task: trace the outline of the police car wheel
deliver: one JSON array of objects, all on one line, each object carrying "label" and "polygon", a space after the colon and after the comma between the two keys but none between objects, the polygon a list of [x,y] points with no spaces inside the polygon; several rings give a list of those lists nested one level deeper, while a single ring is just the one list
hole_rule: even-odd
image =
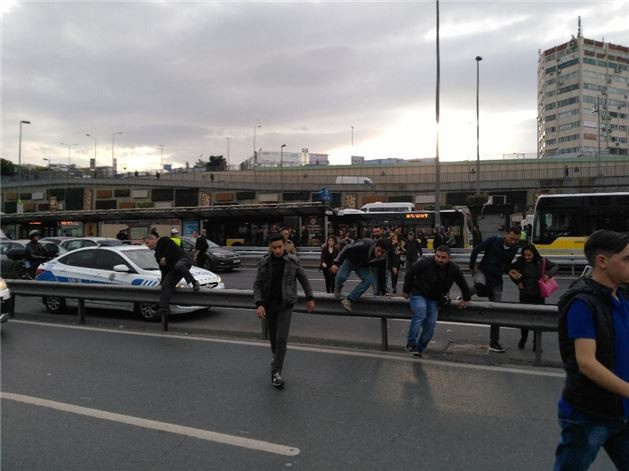
[{"label": "police car wheel", "polygon": [[43,297],[43,303],[48,311],[49,312],[55,314],[66,311],[66,302],[64,298],[57,297],[53,297],[47,296],[49,297]]},{"label": "police car wheel", "polygon": [[160,320],[160,316],[157,315],[157,311],[159,307],[157,304],[149,303],[135,303],[135,311],[143,320],[148,321],[155,321]]}]

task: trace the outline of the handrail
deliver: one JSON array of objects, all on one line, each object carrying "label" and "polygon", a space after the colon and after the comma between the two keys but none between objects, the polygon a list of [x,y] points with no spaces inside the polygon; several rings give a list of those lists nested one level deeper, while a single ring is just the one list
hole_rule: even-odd
[{"label": "handrail", "polygon": [[[541,336],[543,331],[558,331],[558,313],[556,305],[530,305],[515,303],[503,303],[472,301],[465,310],[458,310],[455,301],[440,309],[439,320],[448,322],[487,325],[495,324],[510,327],[533,330],[536,338],[536,365],[541,365]],[[140,287],[125,285],[93,284],[44,282],[27,280],[5,280],[13,296],[9,309],[11,318],[15,312],[14,306],[15,296],[50,296],[75,299],[79,301],[78,323],[85,323],[85,300],[115,300],[121,302],[138,302],[155,303],[159,301],[160,289],[156,287]],[[388,350],[388,319],[410,320],[411,314],[407,301],[401,298],[380,297],[376,298],[363,298],[355,302],[351,313],[345,311],[333,295],[325,293],[315,293],[316,309],[313,314],[347,317],[377,318],[381,320],[382,350]],[[252,290],[227,289],[194,291],[189,288],[177,288],[171,299],[171,304],[244,309],[254,309]],[[301,294],[293,311],[301,313],[307,312],[305,305],[305,297]],[[162,330],[168,331],[168,316],[162,316]]]}]

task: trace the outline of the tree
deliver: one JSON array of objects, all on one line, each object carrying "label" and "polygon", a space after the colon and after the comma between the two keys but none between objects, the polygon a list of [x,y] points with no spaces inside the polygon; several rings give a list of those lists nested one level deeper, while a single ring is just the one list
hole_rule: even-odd
[{"label": "tree", "polygon": [[221,155],[212,155],[209,157],[209,161],[206,166],[206,171],[224,171],[227,167],[227,163],[225,158]]},{"label": "tree", "polygon": [[16,175],[17,171],[17,166],[12,162],[3,158],[1,159],[0,160],[0,174],[3,176],[12,176]]}]

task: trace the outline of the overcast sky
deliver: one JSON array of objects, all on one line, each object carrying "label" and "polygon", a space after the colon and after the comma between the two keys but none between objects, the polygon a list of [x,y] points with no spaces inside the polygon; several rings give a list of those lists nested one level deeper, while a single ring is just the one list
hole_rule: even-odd
[{"label": "overcast sky", "polygon": [[[416,158],[435,156],[435,2],[332,2],[78,1],[0,1],[2,8],[2,156],[17,163],[20,120],[32,121],[23,127],[22,162],[39,164],[67,162],[68,150],[59,143],[78,144],[71,148],[71,162],[86,166],[94,153],[94,141],[86,132],[97,138],[97,165],[111,165],[112,133],[123,132],[114,138],[119,170],[158,169],[162,143],[165,163],[180,165],[213,155],[227,155],[227,141],[230,137],[230,164],[236,164],[253,154],[253,129],[257,124],[256,147],[266,151],[301,151],[330,154],[332,163],[349,164],[350,156]],[[582,15],[584,36],[629,46],[629,1],[506,1],[440,1],[441,42],[441,108],[440,153],[442,160],[476,160],[476,56],[480,54],[480,94],[481,158],[499,158],[508,153],[533,153],[536,149],[537,52],[566,41],[577,32],[577,16]]]}]

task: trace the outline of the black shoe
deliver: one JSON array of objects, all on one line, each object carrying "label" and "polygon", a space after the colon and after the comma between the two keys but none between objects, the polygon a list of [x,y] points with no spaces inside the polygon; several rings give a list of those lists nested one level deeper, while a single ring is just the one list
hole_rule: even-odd
[{"label": "black shoe", "polygon": [[422,352],[416,351],[412,353],[413,357],[417,358],[421,358],[423,357]]},{"label": "black shoe", "polygon": [[279,370],[272,370],[271,377],[271,382],[274,387],[278,388],[282,388],[284,385],[284,381],[281,376]]},{"label": "black shoe", "polygon": [[526,342],[527,339],[521,338],[518,344],[518,348],[521,350],[524,349]]},{"label": "black shoe", "polygon": [[193,291],[195,291],[196,292],[200,290],[200,285],[198,281],[194,281],[193,284]]},{"label": "black shoe", "polygon": [[409,353],[413,353],[416,352],[416,348],[415,346],[411,344],[407,344],[404,348],[405,351]]},{"label": "black shoe", "polygon": [[498,343],[491,343],[489,348],[488,351],[491,352],[499,353],[503,353],[505,352],[505,348]]}]

